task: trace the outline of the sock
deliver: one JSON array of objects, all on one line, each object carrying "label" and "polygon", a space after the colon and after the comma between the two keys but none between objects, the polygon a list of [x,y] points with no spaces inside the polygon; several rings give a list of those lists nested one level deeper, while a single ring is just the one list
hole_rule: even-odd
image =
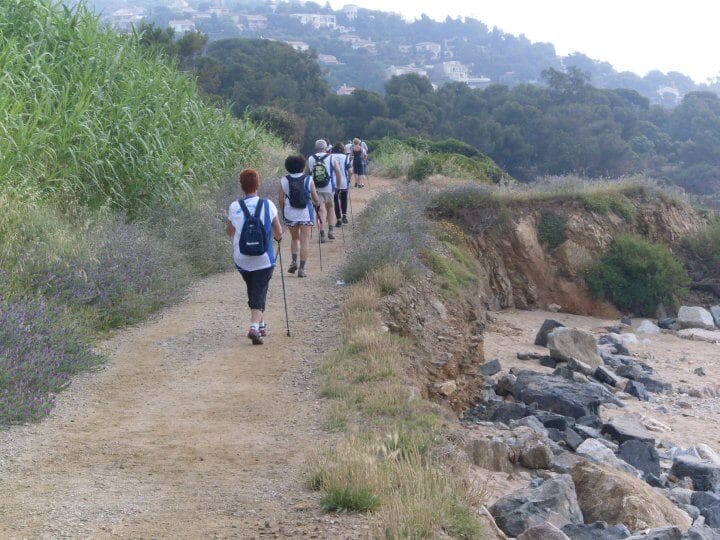
[{"label": "sock", "polygon": [[331,225],[329,225],[329,232],[332,232],[334,227]]},{"label": "sock", "polygon": [[251,322],[250,324],[250,328],[255,330],[258,331],[259,331],[259,329],[260,323],[255,322]]},{"label": "sock", "polygon": [[304,269],[305,267],[306,262],[305,260],[301,260],[300,263],[299,269]]},{"label": "sock", "polygon": [[298,255],[296,253],[292,253],[294,254],[291,254],[292,258],[292,262],[296,263],[297,261]]}]

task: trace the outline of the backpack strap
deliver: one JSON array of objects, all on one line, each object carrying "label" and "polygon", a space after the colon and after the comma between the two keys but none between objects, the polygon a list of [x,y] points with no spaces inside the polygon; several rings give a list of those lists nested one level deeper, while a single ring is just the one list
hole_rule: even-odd
[{"label": "backpack strap", "polygon": [[[263,208],[266,204],[266,200],[259,198],[258,202],[255,209],[254,216],[254,217],[259,219],[261,212]],[[266,215],[267,217],[267,212]]]},{"label": "backpack strap", "polygon": [[248,209],[243,199],[239,199],[238,201],[241,209],[243,212],[245,219],[246,219],[250,218],[250,214]]}]

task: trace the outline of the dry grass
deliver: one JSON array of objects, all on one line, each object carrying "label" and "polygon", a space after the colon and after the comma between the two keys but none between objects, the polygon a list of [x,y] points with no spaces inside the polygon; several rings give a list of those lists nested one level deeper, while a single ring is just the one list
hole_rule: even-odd
[{"label": "dry grass", "polygon": [[349,432],[336,446],[317,455],[308,462],[308,486],[322,492],[321,506],[327,511],[377,512],[375,535],[390,538],[427,538],[445,534],[463,538],[483,538],[483,531],[471,508],[480,502],[475,487],[466,482],[467,472],[460,467],[447,467],[433,456],[442,454],[430,452],[444,441],[436,406],[412,395],[404,381],[409,343],[383,329],[374,311],[382,296],[398,289],[403,279],[402,269],[385,266],[372,273],[350,290],[343,308],[343,346],[327,357],[321,367],[321,394],[334,400],[325,417],[324,425],[328,430]]}]

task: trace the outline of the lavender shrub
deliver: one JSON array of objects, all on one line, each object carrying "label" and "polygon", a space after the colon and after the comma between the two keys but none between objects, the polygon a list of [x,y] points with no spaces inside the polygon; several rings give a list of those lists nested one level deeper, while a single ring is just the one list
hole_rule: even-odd
[{"label": "lavender shrub", "polygon": [[181,252],[177,251],[171,244],[152,236],[139,225],[125,222],[118,217],[95,225],[86,247],[71,255],[57,255],[46,247],[37,249],[22,261],[22,288],[27,291],[36,291],[52,301],[82,311],[97,329],[107,329],[138,322],[151,313],[182,298],[191,279],[191,272]]},{"label": "lavender shrub", "polygon": [[34,421],[46,415],[52,407],[55,394],[67,386],[71,375],[101,364],[101,358],[92,351],[87,334],[65,311],[41,297],[22,297],[10,299],[0,292],[0,426]]},{"label": "lavender shrub", "polygon": [[418,256],[420,249],[430,243],[429,226],[425,213],[428,197],[427,192],[417,189],[391,197],[379,197],[372,200],[358,218],[359,239],[349,256],[348,261],[343,269],[343,278],[349,282],[357,282],[374,269],[378,269],[389,264],[398,264],[406,276],[410,276],[423,266]]}]

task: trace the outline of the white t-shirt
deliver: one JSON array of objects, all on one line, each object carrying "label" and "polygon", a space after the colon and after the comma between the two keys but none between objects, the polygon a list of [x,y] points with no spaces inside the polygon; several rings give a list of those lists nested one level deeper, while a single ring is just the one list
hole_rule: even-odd
[{"label": "white t-shirt", "polygon": [[[263,208],[260,214],[260,218],[265,225],[267,250],[263,255],[257,256],[250,256],[240,253],[239,246],[239,239],[245,217],[242,209],[237,199],[230,204],[228,214],[228,219],[235,228],[235,233],[233,237],[233,256],[235,264],[239,269],[247,271],[253,271],[273,267],[275,264],[275,257],[273,248],[272,227],[272,222],[277,216],[277,209],[273,202],[267,199],[263,200],[267,202],[267,207]],[[243,199],[247,208],[249,213],[253,215],[259,200],[259,196],[254,196]],[[265,215],[267,210],[269,210],[269,217]]]},{"label": "white t-shirt", "polygon": [[333,155],[322,152],[318,152],[308,157],[308,166],[311,172],[316,162],[315,155],[318,155],[320,159],[325,165],[330,175],[330,182],[325,187],[321,188],[316,185],[316,191],[324,193],[333,193],[335,189],[335,173],[331,156]]},{"label": "white t-shirt", "polygon": [[338,166],[341,172],[340,178],[336,180],[336,190],[344,190],[348,188],[348,182],[346,164],[347,156],[344,154],[334,153],[336,154],[332,154],[332,159]]},{"label": "white t-shirt", "polygon": [[296,208],[291,206],[289,198],[289,183],[287,176],[281,177],[281,186],[282,190],[285,195],[283,211],[284,219],[290,222],[309,222],[314,224],[314,212],[310,192],[310,188],[313,182],[312,177],[303,173],[289,175],[293,178],[305,177],[307,183],[305,185],[307,186],[306,193],[308,202],[306,208]]}]

